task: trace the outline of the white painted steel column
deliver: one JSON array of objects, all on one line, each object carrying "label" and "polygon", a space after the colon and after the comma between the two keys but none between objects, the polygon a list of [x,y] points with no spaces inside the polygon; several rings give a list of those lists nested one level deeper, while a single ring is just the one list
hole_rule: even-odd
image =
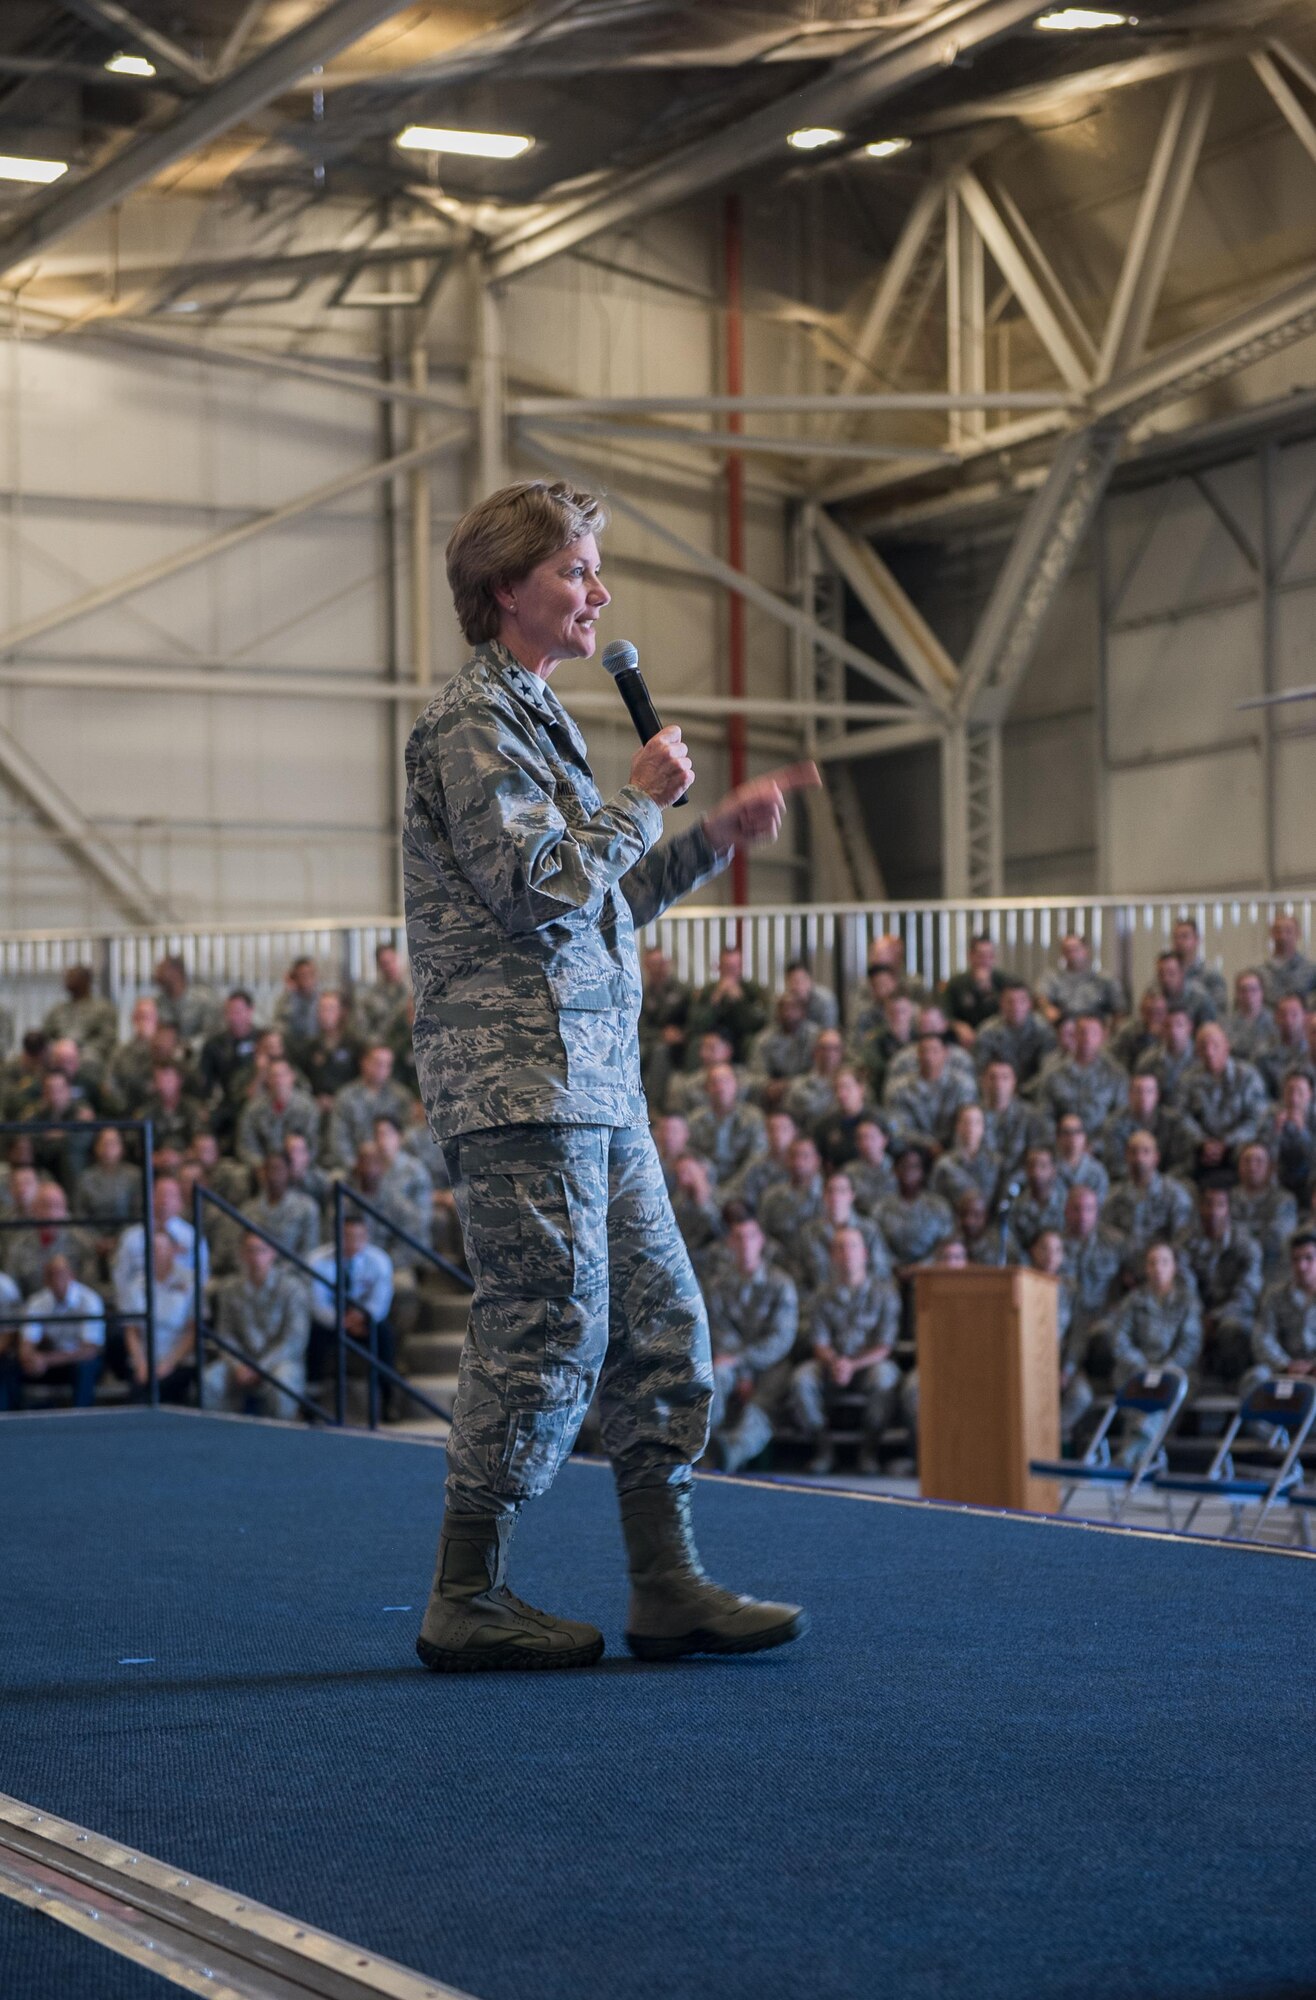
[{"label": "white painted steel column", "polygon": [[[432,495],[429,460],[418,463],[411,472],[410,563],[410,632],[413,681],[421,688],[427,688],[432,677]],[[410,364],[411,387],[422,392],[427,388],[428,366],[424,345],[418,341],[411,349]],[[428,420],[418,408],[413,418],[412,439],[414,447],[425,444]]]},{"label": "white painted steel column", "polygon": [[476,441],[473,501],[482,498],[507,483],[507,422],[503,312],[501,294],[480,263],[472,263],[475,285],[474,312],[474,355],[471,387],[476,419]]},{"label": "white painted steel column", "polygon": [[969,858],[968,853],[968,817],[967,730],[965,724],[957,721],[946,726],[942,732],[940,762],[942,850],[942,899],[959,901],[968,895]]}]

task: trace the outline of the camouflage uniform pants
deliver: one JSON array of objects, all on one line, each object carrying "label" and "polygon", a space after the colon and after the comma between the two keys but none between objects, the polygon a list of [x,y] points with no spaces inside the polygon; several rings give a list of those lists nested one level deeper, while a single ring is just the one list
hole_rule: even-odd
[{"label": "camouflage uniform pants", "polygon": [[734,1356],[714,1361],[714,1389],[710,1423],[721,1449],[722,1469],[734,1472],[760,1455],[772,1441],[775,1430],[773,1413],[781,1404],[791,1382],[789,1361],[770,1367],[757,1378],[751,1398],[733,1405],[733,1393],[741,1378],[741,1364]]},{"label": "camouflage uniform pants", "polygon": [[[871,1438],[878,1438],[892,1421],[900,1402],[901,1376],[897,1364],[889,1358],[862,1368],[851,1380],[850,1391],[867,1397],[861,1421],[864,1429]],[[792,1377],[792,1401],[799,1426],[813,1436],[821,1436],[828,1427],[830,1407],[835,1393],[821,1363],[811,1359],[797,1366]]]},{"label": "camouflage uniform pants", "polygon": [[707,1442],[713,1373],[704,1303],[674,1218],[653,1142],[647,1128],[523,1125],[462,1135],[443,1146],[475,1289],[462,1356],[448,1457],[448,1501],[457,1511],[509,1513],[546,1491],[572,1446],[597,1384],[602,1438],[620,1487],[686,1483]]}]

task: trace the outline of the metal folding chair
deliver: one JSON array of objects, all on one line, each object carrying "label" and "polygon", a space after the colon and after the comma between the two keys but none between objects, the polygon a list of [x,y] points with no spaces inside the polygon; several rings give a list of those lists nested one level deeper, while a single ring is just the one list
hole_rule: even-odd
[{"label": "metal folding chair", "polygon": [[[1197,1475],[1161,1473],[1152,1482],[1163,1495],[1178,1493],[1192,1496],[1193,1503],[1181,1526],[1183,1531],[1190,1529],[1204,1501],[1217,1496],[1230,1502],[1229,1536],[1238,1532],[1249,1505],[1260,1503],[1252,1528],[1258,1528],[1277,1501],[1291,1498],[1303,1475],[1298,1456],[1316,1418],[1316,1383],[1304,1377],[1283,1377],[1261,1381],[1243,1398],[1206,1473]],[[1263,1425],[1285,1438],[1273,1470],[1252,1476],[1236,1474],[1232,1452],[1240,1432],[1250,1425]]]},{"label": "metal folding chair", "polygon": [[[1182,1369],[1168,1365],[1150,1368],[1128,1377],[1111,1401],[1081,1460],[1030,1461],[1030,1471],[1036,1476],[1052,1478],[1065,1485],[1058,1510],[1063,1513],[1074,1493],[1083,1487],[1102,1488],[1107,1492],[1110,1517],[1120,1519],[1132,1498],[1149,1480],[1162,1448],[1187,1396],[1188,1378]],[[1132,1413],[1151,1420],[1127,1464],[1110,1463],[1110,1435],[1118,1417]]]}]

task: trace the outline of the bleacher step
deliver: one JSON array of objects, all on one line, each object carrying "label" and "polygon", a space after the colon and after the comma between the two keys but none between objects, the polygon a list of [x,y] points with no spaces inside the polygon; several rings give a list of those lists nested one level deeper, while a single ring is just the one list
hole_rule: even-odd
[{"label": "bleacher step", "polygon": [[408,1372],[412,1374],[438,1374],[449,1373],[455,1376],[464,1342],[464,1330],[458,1331],[419,1331],[410,1335],[406,1343],[404,1358]]},{"label": "bleacher step", "polygon": [[[407,1377],[417,1389],[444,1407],[451,1408],[457,1387],[456,1372],[437,1372],[430,1374],[422,1374],[411,1371]],[[392,1428],[398,1431],[442,1436],[446,1434],[447,1424],[433,1416],[421,1406],[401,1397],[402,1414],[398,1423]]]},{"label": "bleacher step", "polygon": [[422,1288],[418,1298],[417,1324],[419,1329],[429,1332],[448,1334],[464,1334],[469,1308],[470,1293],[435,1293]]}]

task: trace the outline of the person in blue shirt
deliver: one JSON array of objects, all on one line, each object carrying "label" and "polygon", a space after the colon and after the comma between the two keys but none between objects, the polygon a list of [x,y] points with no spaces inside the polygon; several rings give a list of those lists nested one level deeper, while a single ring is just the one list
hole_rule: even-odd
[{"label": "person in blue shirt", "polygon": [[[343,1221],[345,1312],[345,1328],[348,1335],[368,1347],[372,1320],[376,1329],[376,1353],[387,1366],[396,1368],[396,1342],[389,1315],[393,1303],[394,1272],[387,1252],[370,1243],[366,1218],[348,1214]],[[336,1257],[334,1244],[330,1241],[317,1249],[309,1261],[319,1280],[312,1288],[312,1326],[308,1351],[308,1380],[315,1383],[331,1373],[336,1309],[335,1277]],[[381,1411],[386,1421],[392,1421],[396,1402],[393,1385],[381,1377]]]}]

